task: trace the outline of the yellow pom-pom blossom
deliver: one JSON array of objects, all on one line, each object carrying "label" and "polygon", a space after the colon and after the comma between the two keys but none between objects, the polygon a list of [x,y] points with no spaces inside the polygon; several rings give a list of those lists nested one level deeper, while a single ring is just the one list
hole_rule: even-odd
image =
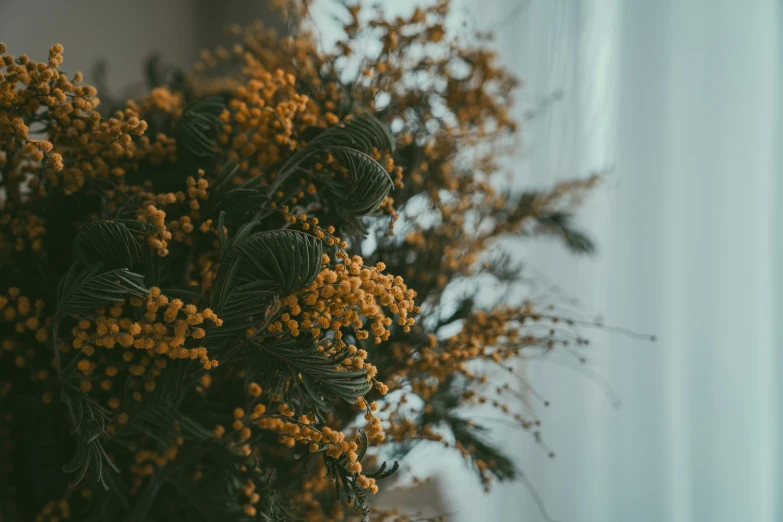
[{"label": "yellow pom-pom blossom", "polygon": [[[207,350],[202,346],[189,347],[204,336],[204,330],[202,326],[208,324],[214,327],[221,327],[222,321],[208,308],[199,311],[194,305],[183,306],[183,302],[178,299],[170,299],[161,293],[159,288],[153,287],[146,299],[127,299],[115,303],[109,308],[99,308],[93,321],[79,321],[71,332],[74,338],[72,345],[75,350],[94,352],[95,348],[144,351],[149,357],[164,356],[170,359],[197,359],[206,370],[217,367],[218,361],[208,357]],[[130,366],[129,372],[143,376],[147,370],[143,365]]]}]

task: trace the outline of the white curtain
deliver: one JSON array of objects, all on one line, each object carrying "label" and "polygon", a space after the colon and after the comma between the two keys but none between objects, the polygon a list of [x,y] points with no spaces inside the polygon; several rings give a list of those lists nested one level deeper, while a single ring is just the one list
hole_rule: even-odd
[{"label": "white curtain", "polygon": [[[655,345],[612,333],[595,332],[588,367],[613,387],[624,407],[616,409],[600,382],[557,364],[537,363],[529,371],[537,388],[553,405],[543,412],[545,440],[558,455],[552,462],[523,436],[507,441],[520,447],[520,463],[553,519],[571,522],[616,521],[783,521],[783,504],[778,500],[782,467],[779,449],[783,336],[779,325],[781,280],[774,271],[783,254],[777,198],[783,195],[780,170],[781,9],[776,1],[668,0],[642,1],[588,0],[463,0],[478,27],[498,27],[502,57],[526,83],[523,99],[531,104],[560,90],[564,99],[539,114],[525,129],[526,146],[520,179],[543,187],[564,178],[610,168],[606,183],[585,206],[581,221],[595,236],[600,250],[593,259],[574,259],[557,246],[541,242],[529,253],[534,265],[583,303],[583,310],[600,312],[606,322],[659,336]],[[451,476],[447,481],[458,520],[544,520],[532,498],[521,486],[504,486],[477,502],[468,497],[475,485]]]}]

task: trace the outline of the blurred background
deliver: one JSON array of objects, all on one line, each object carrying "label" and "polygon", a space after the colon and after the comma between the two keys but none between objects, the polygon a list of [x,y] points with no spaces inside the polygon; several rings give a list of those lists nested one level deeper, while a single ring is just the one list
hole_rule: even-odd
[{"label": "blurred background", "polygon": [[[425,487],[388,494],[385,501],[394,505],[426,502],[449,513],[456,521],[557,520],[572,522],[613,521],[783,521],[783,503],[779,496],[783,458],[780,450],[783,331],[778,321],[783,283],[772,267],[780,265],[783,245],[775,226],[783,217],[775,202],[781,195],[781,55],[783,6],[771,0],[458,0],[454,5],[470,27],[495,31],[502,59],[524,83],[519,111],[534,114],[523,127],[524,147],[512,162],[519,183],[547,187],[562,179],[608,170],[608,175],[581,212],[581,226],[592,233],[600,251],[592,258],[575,258],[545,240],[519,249],[532,265],[607,323],[658,336],[654,345],[612,331],[593,331],[586,369],[554,360],[543,360],[525,369],[536,388],[552,405],[541,412],[545,442],[557,455],[553,461],[525,435],[500,426],[495,434],[514,454],[529,483],[497,486],[490,494],[476,497],[476,483],[459,460],[417,452],[417,464],[439,477]],[[265,16],[264,1],[138,0],[131,2],[90,0],[1,0],[0,37],[12,51],[43,57],[54,42],[65,45],[66,70],[89,73],[102,58],[109,63],[106,79],[112,93],[131,93],[148,55],[159,51],[169,63],[188,67],[201,47],[215,44],[224,26]],[[336,27],[330,20],[330,1],[316,1],[312,14],[327,45]],[[411,9],[416,0],[389,0],[389,12]]]}]

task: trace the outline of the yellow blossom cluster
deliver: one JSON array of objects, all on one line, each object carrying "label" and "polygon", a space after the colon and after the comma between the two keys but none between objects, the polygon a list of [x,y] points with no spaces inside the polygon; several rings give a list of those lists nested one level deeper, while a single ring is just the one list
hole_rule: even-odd
[{"label": "yellow blossom cluster", "polygon": [[[4,185],[9,203],[23,201],[33,195],[44,196],[48,187],[60,187],[65,194],[73,194],[92,181],[102,189],[111,193],[125,190],[124,175],[144,158],[156,162],[175,156],[174,140],[161,134],[152,139],[143,136],[148,124],[140,117],[142,110],[164,110],[171,114],[175,113],[177,95],[156,90],[141,107],[133,101],[106,119],[96,110],[100,102],[95,87],[81,84],[83,75],[79,72],[69,75],[58,70],[63,60],[63,47],[58,43],[51,48],[47,62],[36,62],[23,54],[17,57],[7,53],[6,45],[0,44],[0,66],[6,69],[0,73],[0,121],[0,165],[4,173]],[[38,123],[44,127],[35,131],[47,133],[47,139],[31,138],[29,122]]]},{"label": "yellow blossom cluster", "polygon": [[246,84],[237,87],[227,109],[220,116],[224,124],[223,133],[218,140],[229,148],[228,160],[235,160],[243,172],[247,172],[253,177],[261,175],[264,168],[280,160],[283,156],[285,150],[294,150],[298,144],[292,137],[295,119],[308,107],[308,97],[297,93],[295,89],[296,79],[292,74],[285,74],[280,68],[271,73],[267,71],[248,55],[245,71],[250,78]]},{"label": "yellow blossom cluster", "polygon": [[243,510],[246,515],[253,517],[257,515],[257,510],[255,506],[261,501],[261,496],[256,490],[256,486],[254,482],[249,479],[241,490],[246,500],[243,506]]},{"label": "yellow blossom cluster", "polygon": [[58,500],[51,500],[45,504],[38,514],[36,515],[35,522],[57,522],[70,519],[71,513],[70,503],[64,499],[60,499]]},{"label": "yellow blossom cluster", "polygon": [[28,248],[34,251],[40,251],[42,248],[42,239],[46,232],[45,221],[39,216],[32,214],[24,214],[17,217],[13,217],[9,214],[2,214],[0,217],[0,227],[7,228],[8,235],[0,235],[0,252],[12,249],[18,251],[22,251]]},{"label": "yellow blossom cluster", "polygon": [[[11,286],[4,295],[0,295],[0,324],[9,324],[17,335],[7,337],[0,341],[0,356],[5,354],[13,355],[15,365],[20,367],[26,365],[28,360],[34,359],[38,354],[38,350],[34,349],[35,343],[44,344],[49,338],[49,331],[53,320],[45,314],[45,302],[40,299],[32,300],[28,297],[21,294],[20,289]],[[48,370],[46,374],[39,376],[45,379],[48,375]],[[26,340],[22,342],[22,334]]]},{"label": "yellow blossom cluster", "polygon": [[168,248],[168,240],[172,239],[172,233],[166,229],[165,219],[166,215],[165,211],[157,208],[153,205],[148,205],[138,216],[139,221],[149,223],[155,227],[155,231],[147,236],[148,245],[153,248],[157,255],[163,257],[169,253]]},{"label": "yellow blossom cluster", "polygon": [[[193,239],[192,234],[197,226],[200,231],[205,233],[210,230],[211,220],[202,221],[201,215],[199,211],[201,204],[209,199],[209,181],[206,179],[204,169],[198,169],[196,177],[190,175],[185,179],[186,191],[155,193],[148,192],[143,186],[133,186],[129,191],[133,196],[145,202],[137,216],[138,221],[151,224],[154,228],[146,237],[147,243],[159,257],[165,257],[169,252],[169,240],[190,245]],[[167,214],[164,208],[172,207],[175,215],[180,214],[177,218],[166,220]]]},{"label": "yellow blossom cluster", "polygon": [[285,310],[280,319],[269,326],[269,332],[280,333],[286,330],[296,337],[302,328],[317,338],[323,332],[332,330],[339,338],[342,327],[353,327],[357,339],[368,339],[371,333],[376,344],[388,339],[393,319],[386,315],[386,309],[397,318],[396,323],[407,332],[416,321],[411,316],[420,309],[414,304],[415,291],[407,288],[401,277],[382,273],[385,267],[382,263],[372,267],[365,267],[361,256],[349,256],[341,251],[336,254],[343,261],[331,267],[327,255],[324,259],[324,267],[310,286],[283,299]]},{"label": "yellow blossom cluster", "polygon": [[179,451],[184,443],[184,439],[179,435],[170,446],[165,449],[165,451],[149,450],[143,449],[138,451],[135,456],[135,462],[131,465],[130,470],[133,475],[133,490],[136,490],[142,486],[145,478],[151,476],[159,469],[164,467],[176,458]]},{"label": "yellow blossom cluster", "polygon": [[153,88],[141,104],[141,109],[145,114],[148,113],[160,112],[168,116],[178,117],[182,112],[184,107],[184,100],[181,93],[173,92],[166,86]]},{"label": "yellow blossom cluster", "polygon": [[[198,359],[206,370],[217,366],[217,360],[208,358],[207,350],[203,346],[187,347],[191,341],[196,342],[206,336],[205,321],[209,321],[215,327],[221,326],[222,322],[210,308],[199,310],[195,305],[185,304],[179,299],[170,299],[161,293],[159,288],[153,287],[146,299],[132,297],[116,303],[107,309],[101,308],[97,310],[94,319],[80,319],[73,329],[73,347],[89,357],[95,353],[95,346],[110,349],[120,347],[127,350],[144,350],[152,355],[157,354],[173,359]],[[129,367],[131,374],[142,375],[147,371],[143,364]],[[137,310],[142,314],[140,319],[133,320]]]}]

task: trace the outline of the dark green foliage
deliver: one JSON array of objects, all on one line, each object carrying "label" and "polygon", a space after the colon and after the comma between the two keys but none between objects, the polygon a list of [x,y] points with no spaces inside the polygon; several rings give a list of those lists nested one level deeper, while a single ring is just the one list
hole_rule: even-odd
[{"label": "dark green foliage", "polygon": [[[222,353],[225,364],[238,364],[267,391],[302,412],[313,412],[319,420],[339,402],[352,405],[373,388],[365,370],[338,370],[348,352],[326,357],[317,347],[331,343],[327,335],[321,340],[308,335],[245,338],[246,329],[261,325],[260,332],[279,315],[280,298],[311,285],[322,268],[323,242],[314,236],[300,231],[273,228],[278,219],[267,207],[270,192],[286,185],[282,175],[277,187],[264,186],[254,179],[239,185],[233,182],[238,170],[228,162],[212,183],[211,197],[204,210],[216,220],[220,250],[220,269],[211,295],[204,295],[200,288],[187,288],[175,276],[184,250],[173,243],[169,257],[161,258],[149,251],[143,236],[156,232],[155,226],[132,219],[89,221],[78,228],[73,238],[71,266],[59,283],[53,332],[55,348],[72,316],[88,317],[99,307],[114,304],[126,298],[147,296],[150,286],[171,283],[162,292],[169,297],[211,306],[223,322],[221,328],[208,327],[203,343],[211,352]],[[62,467],[77,482],[88,476],[110,492],[91,501],[79,516],[83,521],[104,519],[238,521],[250,520],[241,503],[241,488],[251,479],[263,495],[256,507],[259,519],[277,522],[293,520],[276,496],[272,474],[263,472],[256,464],[214,441],[211,429],[221,418],[218,408],[193,392],[205,370],[191,361],[172,361],[156,381],[156,389],[127,410],[131,419],[110,436],[104,431],[111,414],[93,402],[75,384],[82,376],[75,368],[80,356],[61,360],[57,355],[57,370],[63,382],[62,396],[72,430],[73,457]],[[383,123],[364,115],[339,128],[311,132],[312,141],[284,168],[307,169],[328,153],[351,175],[320,176],[313,181],[327,188],[324,202],[335,206],[344,219],[357,220],[375,210],[393,187],[386,170],[371,156],[373,149],[390,150],[394,144]],[[211,98],[190,105],[176,124],[178,143],[193,160],[212,161],[223,100]],[[128,477],[110,474],[119,470],[108,455],[121,451],[138,451],[142,440],[164,452],[179,436],[188,441],[177,460],[156,472],[132,499],[126,497]],[[344,470],[345,463],[319,452],[336,487],[336,494],[366,515],[368,493],[356,484],[357,475]],[[194,462],[208,470],[203,481],[189,479]],[[385,462],[371,478],[383,479],[397,470],[397,464],[387,469]],[[175,186],[173,179],[164,181],[163,186]],[[362,457],[367,447],[366,435],[362,443]]]},{"label": "dark green foliage", "polygon": [[[211,207],[213,215],[218,215],[228,223],[236,223],[244,230],[249,233],[249,229],[259,224],[257,217],[262,211],[266,216],[269,212],[266,206],[270,200],[269,187],[260,183],[259,178],[253,178],[237,186],[234,181],[240,173],[239,168],[234,161],[228,161],[218,174],[212,186],[212,191],[209,203]],[[238,233],[240,237],[244,236]]]},{"label": "dark green foliage", "polygon": [[352,405],[358,398],[368,393],[371,387],[366,370],[345,371],[335,369],[348,354],[327,359],[317,353],[314,338],[307,336],[302,336],[296,339],[289,338],[267,343],[250,342],[242,353],[241,360],[247,363],[252,376],[256,377],[265,389],[281,394],[284,402],[291,402],[300,406],[305,411],[313,411],[320,413],[331,409],[338,398]]},{"label": "dark green foliage", "polygon": [[456,379],[450,379],[446,385],[441,387],[428,403],[431,407],[428,412],[422,415],[420,421],[422,425],[445,428],[453,435],[455,441],[460,443],[464,448],[471,448],[471,459],[492,463],[489,469],[496,478],[501,481],[510,481],[516,479],[519,473],[514,464],[503,452],[500,448],[494,447],[484,438],[488,430],[482,426],[461,417],[458,413],[461,394],[465,391]]},{"label": "dark green foliage", "polygon": [[319,176],[318,181],[326,186],[332,195],[339,202],[339,206],[353,216],[361,216],[369,214],[374,211],[393,188],[393,182],[386,169],[372,157],[373,149],[380,151],[394,151],[394,141],[387,127],[372,116],[364,114],[351,119],[343,125],[330,128],[317,134],[309,143],[290,158],[282,168],[283,174],[299,169],[310,169],[316,162],[323,161],[327,154],[331,154],[348,172],[348,176],[342,176],[339,172],[335,177]]},{"label": "dark green foliage", "polygon": [[116,436],[118,441],[126,439],[131,443],[137,437],[142,434],[158,442],[159,448],[163,451],[172,444],[176,436],[181,436],[187,440],[205,440],[211,438],[212,432],[191,418],[180,409],[179,405],[166,401],[146,401],[153,403],[135,415],[133,422],[117,432]]},{"label": "dark green foliage", "polygon": [[276,296],[289,294],[312,283],[321,268],[322,243],[313,236],[298,231],[280,230],[257,233],[242,239],[242,231],[249,231],[251,227],[245,227],[231,242],[225,241],[228,251],[218,278],[212,300],[212,307],[225,323],[215,334],[212,339],[233,337],[259,321],[270,310],[269,305]]},{"label": "dark green foliage", "polygon": [[332,193],[340,202],[341,206],[345,208],[352,214],[358,216],[369,214],[375,210],[387,196],[393,186],[392,180],[384,168],[368,154],[348,148],[330,147],[329,151],[349,173],[348,177],[336,180],[328,179],[322,179],[323,183],[329,187]]},{"label": "dark green foliage", "polygon": [[330,128],[316,136],[308,145],[327,148],[342,146],[369,153],[374,147],[381,151],[395,152],[395,141],[387,126],[370,114],[365,113],[350,119],[342,125]]},{"label": "dark green foliage", "polygon": [[574,229],[571,222],[573,217],[570,213],[556,212],[555,213],[547,214],[539,218],[538,224],[543,228],[545,232],[562,238],[564,243],[572,252],[582,254],[591,254],[595,252],[595,246],[592,240],[586,234],[581,231]]},{"label": "dark green foliage", "polygon": [[323,251],[321,242],[313,236],[302,232],[287,230],[278,230],[254,234],[235,246],[225,262],[230,267],[235,263],[239,265],[236,274],[232,279],[233,283],[238,285],[250,283],[271,283],[273,288],[281,294],[288,294],[312,284],[320,270]]},{"label": "dark green foliage", "polygon": [[[363,522],[369,520],[368,492],[357,484],[358,473],[347,472],[341,459],[324,456],[324,460],[328,474],[335,482],[339,500],[350,504],[361,513]],[[383,462],[377,471],[364,474],[369,478],[380,480],[390,477],[399,469],[399,464],[396,460],[393,465],[387,469],[387,463]],[[358,462],[362,461],[369,445],[368,437],[364,431],[360,431],[360,438],[356,441],[359,447]]]},{"label": "dark green foliage", "polygon": [[226,107],[221,97],[207,97],[196,102],[187,107],[176,123],[176,135],[177,143],[187,151],[194,159],[203,160],[211,160],[215,158],[219,151],[216,140],[222,125],[219,116]]},{"label": "dark green foliage", "polygon": [[500,448],[490,445],[484,438],[488,430],[484,427],[468,421],[451,412],[442,416],[442,421],[449,429],[457,441],[467,448],[472,448],[471,459],[480,460],[491,464],[490,471],[499,481],[510,481],[515,479],[518,473],[512,461],[504,454]]},{"label": "dark green foliage", "polygon": [[144,253],[139,242],[130,230],[122,222],[104,221],[89,222],[81,228],[74,239],[74,258],[79,259],[85,266],[102,262],[108,269],[125,268],[132,270],[142,264],[144,259]]},{"label": "dark green foliage", "polygon": [[102,445],[102,440],[105,435],[105,428],[110,414],[99,406],[86,395],[75,390],[66,390],[63,394],[63,399],[72,417],[75,426],[73,430],[77,444],[76,450],[69,463],[63,466],[63,472],[76,474],[74,483],[80,483],[92,464],[92,478],[100,483],[107,491],[109,488],[104,477],[105,469],[108,465],[115,473],[120,471],[111,460]]},{"label": "dark green foliage", "polygon": [[60,283],[58,291],[57,317],[65,317],[69,315],[92,311],[100,306],[119,301],[128,296],[134,296],[141,297],[150,291],[144,286],[144,276],[122,268],[105,271],[102,262],[86,267],[75,262],[69,271]]},{"label": "dark green foliage", "polygon": [[562,240],[566,247],[572,252],[578,254],[591,254],[595,252],[595,245],[588,235],[574,228],[572,222],[574,215],[566,211],[546,211],[540,215],[533,212],[535,200],[543,194],[536,192],[527,192],[522,194],[516,206],[509,214],[516,219],[526,217],[533,220],[537,232],[546,235],[555,237]]},{"label": "dark green foliage", "polygon": [[241,503],[235,499],[241,498],[241,491],[246,481],[252,481],[261,500],[256,506],[260,520],[272,522],[295,522],[294,518],[289,515],[274,488],[276,480],[273,472],[261,473],[242,470],[242,466],[251,471],[256,465],[253,459],[242,457],[226,449],[224,445],[205,441],[184,455],[187,460],[195,460],[205,462],[211,472],[196,482],[175,469],[164,479],[167,492],[174,496],[175,515],[167,515],[163,520],[204,521],[246,522],[254,519],[243,512]]}]

